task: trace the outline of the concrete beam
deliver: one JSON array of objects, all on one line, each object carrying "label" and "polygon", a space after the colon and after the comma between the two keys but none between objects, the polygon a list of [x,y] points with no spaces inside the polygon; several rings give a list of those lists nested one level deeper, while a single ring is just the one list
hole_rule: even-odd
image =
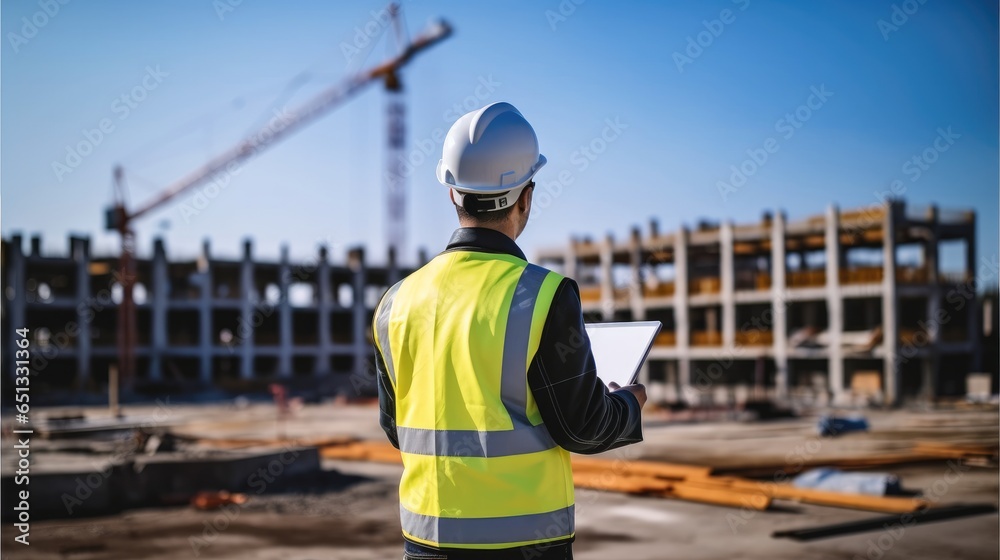
[{"label": "concrete beam", "polygon": [[199,259],[199,277],[201,284],[199,307],[199,348],[200,378],[201,382],[207,385],[213,381],[212,370],[212,348],[213,342],[212,317],[213,281],[209,239],[204,239],[202,247],[202,253]]},{"label": "concrete beam", "polygon": [[602,313],[604,321],[613,321],[615,305],[613,273],[613,247],[614,241],[612,235],[607,235],[600,245],[600,271],[601,305]]},{"label": "concrete beam", "polygon": [[254,328],[262,321],[264,317],[255,317],[260,302],[261,294],[256,294],[254,282],[254,262],[252,256],[253,244],[251,239],[245,239],[243,245],[243,253],[240,267],[241,309],[241,326],[234,335],[240,339],[239,349],[241,358],[240,369],[240,377],[245,380],[252,379],[254,370]]},{"label": "concrete beam", "polygon": [[720,295],[722,306],[722,339],[723,347],[730,350],[735,348],[735,334],[736,328],[735,305],[733,234],[733,223],[725,220],[720,226],[720,277],[721,288]]},{"label": "concrete beam", "polygon": [[697,395],[692,384],[691,375],[691,365],[688,353],[690,346],[690,331],[688,297],[688,250],[689,232],[685,227],[681,227],[674,239],[674,256],[675,278],[674,307],[676,330],[676,346],[678,353],[678,376],[680,388],[680,397],[693,405],[697,400]]},{"label": "concrete beam", "polygon": [[772,271],[771,269],[772,282],[771,297],[772,317],[773,353],[776,370],[775,381],[775,391],[777,398],[784,399],[788,393],[788,359],[787,336],[787,306],[788,300],[786,282],[785,226],[786,219],[783,211],[778,210],[774,213],[771,228]]},{"label": "concrete beam", "polygon": [[7,284],[13,291],[12,297],[7,303],[6,312],[10,314],[10,327],[6,332],[6,350],[3,354],[4,365],[4,375],[11,381],[15,375],[15,362],[14,358],[17,338],[16,330],[26,327],[25,318],[26,298],[25,257],[23,251],[23,239],[20,233],[11,236],[9,244],[10,254],[6,259]]},{"label": "concrete beam", "polygon": [[[366,362],[373,356],[371,347],[368,342],[368,335],[370,324],[368,320],[368,311],[364,299],[366,273],[365,256],[364,249],[359,247],[351,250],[348,256],[348,265],[353,273],[353,288],[352,315],[354,367],[355,380],[368,380]],[[357,383],[351,385],[358,387]]]},{"label": "concrete beam", "polygon": [[167,315],[170,289],[169,282],[167,258],[163,239],[158,237],[154,240],[153,252],[151,296],[151,338],[149,379],[155,382],[162,380],[164,352],[168,346],[168,320]]},{"label": "concrete beam", "polygon": [[[318,292],[317,296],[318,320],[318,345],[319,349],[314,367],[314,374],[328,374],[331,368],[330,359],[332,351],[330,315],[333,304],[333,294],[330,282],[330,267],[326,245],[319,247],[317,267],[317,286]],[[399,274],[396,267],[394,250],[390,248],[390,258],[388,274],[390,285],[395,283],[394,278]]]},{"label": "concrete beam", "polygon": [[843,294],[840,287],[840,265],[842,260],[839,230],[839,208],[832,204],[827,207],[826,216],[825,247],[826,251],[826,302],[829,322],[828,335],[829,344],[828,351],[828,388],[832,395],[833,404],[845,404],[849,397],[844,387],[843,341],[844,317]]},{"label": "concrete beam", "polygon": [[288,377],[292,375],[292,362],[293,340],[292,317],[289,295],[291,280],[291,271],[289,261],[289,251],[287,245],[282,245],[280,250],[279,281],[280,298],[279,303],[279,345],[278,376],[283,377]]},{"label": "concrete beam", "polygon": [[[76,317],[77,328],[76,339],[77,362],[76,387],[81,389],[86,387],[90,379],[92,350],[91,335],[92,309],[85,305],[78,305]],[[76,298],[79,303],[89,301],[91,288],[89,267],[90,263],[90,245],[89,238],[71,238],[71,257],[76,263]]]},{"label": "concrete beam", "polygon": [[897,361],[898,349],[898,302],[896,278],[896,251],[895,234],[898,221],[901,216],[903,207],[895,201],[887,201],[883,223],[883,289],[882,308],[884,359],[883,357],[885,403],[891,406],[898,404],[899,396],[900,375]]}]

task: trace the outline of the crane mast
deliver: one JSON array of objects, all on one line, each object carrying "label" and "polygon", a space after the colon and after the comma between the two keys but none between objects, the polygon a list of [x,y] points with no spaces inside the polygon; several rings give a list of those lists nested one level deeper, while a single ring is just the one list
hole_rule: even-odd
[{"label": "crane mast", "polygon": [[[451,36],[452,29],[448,23],[439,20],[410,42],[401,43],[398,54],[375,66],[363,71],[324,91],[295,109],[277,127],[271,122],[228,150],[220,154],[167,187],[151,200],[134,209],[129,209],[125,195],[124,172],[121,167],[114,168],[115,200],[106,213],[106,229],[118,231],[121,241],[121,255],[116,279],[122,290],[122,298],[118,308],[117,342],[120,378],[126,385],[134,382],[136,325],[133,291],[135,279],[135,233],[132,225],[134,221],[163,206],[180,195],[262,152],[321,117],[376,81],[383,81],[389,94],[389,144],[388,165],[394,162],[401,167],[387,171],[387,177],[404,178],[401,155],[405,147],[405,108],[400,97],[393,103],[394,95],[402,93],[398,73],[417,54]],[[387,227],[391,229],[387,237],[391,251],[397,251],[405,238],[405,181],[402,187],[392,187],[387,194]],[[399,6],[393,3],[389,8],[396,28],[397,38],[402,37],[398,17]]]},{"label": "crane mast", "polygon": [[[407,213],[407,178],[404,163],[406,144],[406,110],[404,89],[397,73],[394,73],[385,80],[386,98],[386,120],[387,130],[386,165],[384,181],[384,190],[385,202],[383,220],[386,241],[392,259],[406,253]],[[392,4],[389,8],[395,35],[395,47],[402,50],[407,42],[398,4]]]}]

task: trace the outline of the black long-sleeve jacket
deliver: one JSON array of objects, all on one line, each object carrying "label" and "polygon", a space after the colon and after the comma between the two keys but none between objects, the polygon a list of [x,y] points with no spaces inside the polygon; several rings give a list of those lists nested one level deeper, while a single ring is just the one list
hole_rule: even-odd
[{"label": "black long-sleeve jacket", "polygon": [[[597,375],[596,367],[584,325],[578,287],[574,280],[566,278],[558,286],[541,334],[539,347],[528,369],[527,380],[545,425],[554,441],[568,451],[584,454],[593,454],[642,441],[639,403],[635,396],[626,391],[610,392]],[[471,251],[491,253],[505,253],[525,260],[524,254],[512,239],[499,232],[484,228],[459,228],[453,235],[445,251]],[[398,448],[395,418],[395,396],[382,356],[376,346],[375,359],[378,376],[378,388],[381,425],[391,443]]]}]

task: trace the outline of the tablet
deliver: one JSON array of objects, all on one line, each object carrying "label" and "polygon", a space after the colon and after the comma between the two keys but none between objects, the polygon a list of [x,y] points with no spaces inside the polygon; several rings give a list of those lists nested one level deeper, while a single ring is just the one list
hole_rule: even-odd
[{"label": "tablet", "polygon": [[607,385],[612,381],[624,386],[636,383],[640,369],[647,356],[652,344],[662,325],[660,321],[640,321],[636,322],[596,323],[584,324],[591,344],[591,349],[595,359],[598,375]]}]

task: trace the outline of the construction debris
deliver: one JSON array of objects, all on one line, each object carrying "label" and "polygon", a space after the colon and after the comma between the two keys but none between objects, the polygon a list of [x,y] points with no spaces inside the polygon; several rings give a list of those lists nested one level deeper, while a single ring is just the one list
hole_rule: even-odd
[{"label": "construction debris", "polygon": [[988,514],[996,512],[997,508],[991,504],[975,504],[973,505],[959,505],[935,508],[917,512],[900,515],[879,517],[863,520],[787,531],[777,531],[771,534],[773,538],[789,538],[799,541],[807,541],[844,535],[867,531],[882,530],[888,527],[909,527],[913,525],[922,523],[947,520],[974,515]]},{"label": "construction debris", "polygon": [[844,418],[833,416],[824,415],[820,417],[817,426],[817,430],[820,436],[827,437],[835,437],[847,433],[859,431],[868,431],[869,425],[866,419],[860,416],[848,418]]},{"label": "construction debris", "polygon": [[961,443],[937,442],[916,442],[913,447],[913,452],[929,456],[938,457],[946,459],[956,459],[960,460],[979,459],[996,462],[998,458],[998,446],[994,445],[969,444]]},{"label": "construction debris", "polygon": [[[573,457],[573,481],[577,487],[675,499],[732,507],[762,510],[769,508],[773,500],[788,500],[819,505],[888,513],[901,513],[917,511],[926,507],[929,503],[921,498],[873,496],[794,487],[789,484],[768,483],[737,477],[713,476],[711,469],[707,467],[645,461],[630,461],[582,457]],[[323,447],[320,451],[322,458],[369,461],[400,464],[400,453],[388,443],[363,441]]]},{"label": "construction debris", "polygon": [[231,493],[224,490],[222,491],[205,491],[197,493],[191,500],[191,505],[197,509],[202,510],[212,510],[217,509],[225,505],[242,505],[248,501],[246,494],[240,493]]},{"label": "construction debris", "polygon": [[805,472],[797,476],[793,481],[793,485],[799,488],[810,488],[845,493],[861,494],[879,496],[899,494],[901,491],[899,478],[893,474],[880,472],[850,473],[831,468],[817,468]]}]

